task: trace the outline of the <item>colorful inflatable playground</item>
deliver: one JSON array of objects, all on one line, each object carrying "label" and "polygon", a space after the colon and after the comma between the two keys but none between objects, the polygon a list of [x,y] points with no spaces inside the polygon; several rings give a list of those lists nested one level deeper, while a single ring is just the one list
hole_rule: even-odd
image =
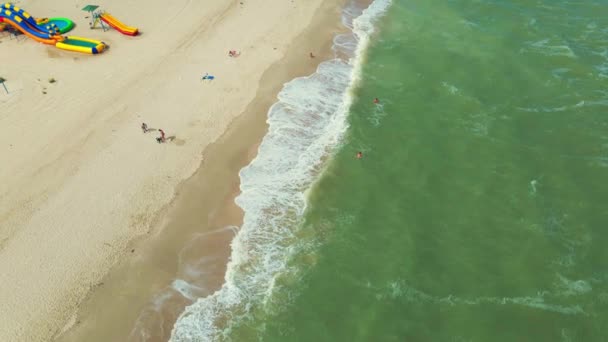
[{"label": "colorful inflatable playground", "polygon": [[[61,35],[72,30],[74,26],[74,22],[66,18],[40,18],[36,19],[24,10],[10,3],[7,3],[0,6],[0,31],[12,31],[16,33],[20,33],[38,42],[54,46],[60,49],[90,54],[98,54],[104,51],[108,47],[104,42],[87,38],[72,36]],[[107,25],[125,35],[134,36],[138,35],[138,29],[124,24],[108,13],[97,11],[98,6],[94,5],[87,5],[83,10],[89,12],[93,20],[90,24],[91,30],[99,24],[105,32],[109,28],[105,26]]]}]

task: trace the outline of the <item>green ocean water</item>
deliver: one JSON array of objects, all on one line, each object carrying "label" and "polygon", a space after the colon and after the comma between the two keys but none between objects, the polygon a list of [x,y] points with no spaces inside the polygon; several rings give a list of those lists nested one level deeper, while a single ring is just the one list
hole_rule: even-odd
[{"label": "green ocean water", "polygon": [[[288,264],[300,272],[276,279],[274,297],[252,312],[250,319],[230,331],[230,340],[291,341],[608,341],[608,39],[608,1],[396,0],[380,23],[366,57],[362,75],[349,116],[349,128],[344,141],[309,194],[306,215],[298,237],[316,242],[298,250]],[[363,151],[363,159],[355,159],[356,151]],[[371,102],[377,96],[381,105]]]}]

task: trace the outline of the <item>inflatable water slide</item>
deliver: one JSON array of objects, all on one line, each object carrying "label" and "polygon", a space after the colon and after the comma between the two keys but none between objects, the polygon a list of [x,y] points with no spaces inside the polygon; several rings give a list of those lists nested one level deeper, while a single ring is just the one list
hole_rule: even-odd
[{"label": "inflatable water slide", "polygon": [[138,28],[133,27],[126,25],[108,13],[102,13],[98,18],[116,30],[125,35],[134,36],[138,35]]},{"label": "inflatable water slide", "polygon": [[65,37],[60,35],[61,31],[56,25],[49,25],[42,24],[37,21],[27,12],[9,3],[0,6],[0,22],[6,23],[30,38],[38,42],[54,46],[61,49],[90,54],[97,54],[102,52],[106,46],[103,42],[86,38],[71,36]]}]

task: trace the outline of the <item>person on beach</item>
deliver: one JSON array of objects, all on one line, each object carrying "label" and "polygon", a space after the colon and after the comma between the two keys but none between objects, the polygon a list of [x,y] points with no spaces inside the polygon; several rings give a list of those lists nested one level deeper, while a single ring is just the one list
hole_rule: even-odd
[{"label": "person on beach", "polygon": [[311,51],[309,55],[310,57],[311,58],[315,58],[315,56]]},{"label": "person on beach", "polygon": [[363,156],[362,152],[360,150],[358,153],[357,151],[356,157],[357,159],[361,159]]},{"label": "person on beach", "polygon": [[165,132],[161,129],[159,129],[159,131],[161,135],[161,136],[157,138],[157,142],[160,143],[165,143],[166,139],[165,138]]},{"label": "person on beach", "polygon": [[142,123],[141,128],[143,132],[143,133],[147,133],[148,131],[148,127],[146,123]]},{"label": "person on beach", "polygon": [[373,102],[376,104],[380,104],[378,103],[380,102],[378,98],[375,98]]}]

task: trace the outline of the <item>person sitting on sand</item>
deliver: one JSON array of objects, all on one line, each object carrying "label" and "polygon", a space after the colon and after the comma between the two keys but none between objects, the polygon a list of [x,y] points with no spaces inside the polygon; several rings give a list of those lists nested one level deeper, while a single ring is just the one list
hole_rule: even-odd
[{"label": "person sitting on sand", "polygon": [[143,132],[143,133],[147,133],[148,131],[148,127],[146,123],[142,123],[141,127]]},{"label": "person sitting on sand", "polygon": [[311,58],[315,58],[315,56],[311,51],[309,55],[310,57]]}]

